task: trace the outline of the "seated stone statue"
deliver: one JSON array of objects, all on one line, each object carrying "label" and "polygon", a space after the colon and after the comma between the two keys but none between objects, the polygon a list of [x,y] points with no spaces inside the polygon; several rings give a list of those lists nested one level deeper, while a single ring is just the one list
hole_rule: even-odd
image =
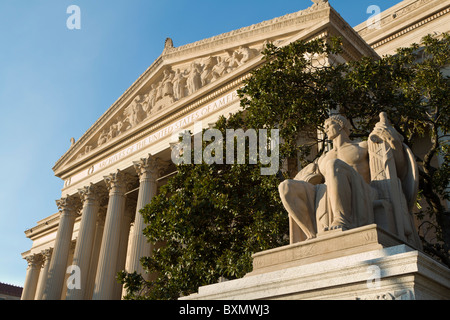
[{"label": "seated stone statue", "polygon": [[314,238],[319,234],[335,229],[346,230],[376,223],[418,249],[421,245],[415,229],[411,213],[417,195],[418,183],[417,167],[412,152],[403,142],[403,138],[392,126],[383,112],[368,141],[354,142],[349,138],[351,126],[346,118],[340,115],[334,115],[327,119],[324,126],[328,139],[333,141],[333,149],[325,153],[313,163],[301,170],[293,180],[287,180],[280,184],[279,188],[281,199],[290,217],[290,244]]}]

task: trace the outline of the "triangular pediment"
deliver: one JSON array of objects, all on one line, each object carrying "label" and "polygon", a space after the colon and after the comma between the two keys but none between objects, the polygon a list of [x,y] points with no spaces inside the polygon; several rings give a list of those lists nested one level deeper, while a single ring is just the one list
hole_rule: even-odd
[{"label": "triangular pediment", "polygon": [[[107,149],[127,134],[146,124],[150,124],[163,115],[176,104],[182,106],[184,102],[188,103],[200,91],[207,91],[207,88],[219,83],[226,76],[232,76],[233,72],[243,68],[251,61],[259,61],[260,53],[263,47],[263,41],[255,44],[236,47],[192,58],[177,61],[173,63],[168,62],[164,52],[158,60],[164,60],[153,71],[153,76],[138,90],[128,96],[121,104],[113,113],[109,109],[86,134],[77,142],[73,141],[71,147],[66,154],[66,164],[79,163],[93,155],[97,151]],[[164,51],[171,50],[167,46]]]},{"label": "triangular pediment", "polygon": [[94,124],[77,142],[73,141],[69,150],[58,160],[53,169],[58,177],[62,177],[73,168],[88,165],[89,160],[105,152],[134,132],[157,122],[166,114],[184,106],[201,97],[220,85],[246,73],[261,63],[261,52],[267,42],[273,42],[276,46],[300,38],[317,36],[316,31],[325,24],[330,22],[330,15],[337,15],[326,1],[318,1],[313,6],[307,9],[226,33],[179,47],[174,47],[171,38],[166,40],[162,54],[144,73]]}]

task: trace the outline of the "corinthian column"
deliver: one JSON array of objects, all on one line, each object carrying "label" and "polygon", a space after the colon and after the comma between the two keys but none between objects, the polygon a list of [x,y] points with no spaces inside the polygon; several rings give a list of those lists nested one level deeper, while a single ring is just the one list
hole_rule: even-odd
[{"label": "corinthian column", "polygon": [[121,226],[123,218],[125,201],[125,193],[127,189],[128,180],[124,173],[118,170],[117,172],[103,178],[109,191],[109,199],[104,229],[97,270],[95,286],[93,296],[93,300],[111,300],[114,296],[114,290],[116,278],[116,270],[119,246]]},{"label": "corinthian column", "polygon": [[[129,199],[126,200],[125,210],[122,222],[119,246],[119,250],[117,262],[116,273],[125,270],[127,251],[129,240],[130,229],[132,220],[134,216],[136,206],[135,202],[129,202]],[[122,285],[116,282],[114,292],[114,300],[120,300],[122,296]]]},{"label": "corinthian column", "polygon": [[150,203],[153,197],[156,196],[157,190],[156,180],[159,176],[161,171],[168,166],[168,163],[150,155],[148,158],[144,158],[137,162],[134,162],[134,166],[139,176],[140,185],[139,190],[135,215],[135,220],[130,237],[130,245],[127,252],[127,256],[126,271],[130,273],[136,272],[142,275],[147,281],[149,278],[149,274],[145,273],[139,259],[142,257],[150,256],[153,249],[152,244],[148,243],[146,238],[143,233],[146,226],[143,216],[140,212],[146,205]]},{"label": "corinthian column", "polygon": [[91,185],[79,190],[79,194],[83,205],[81,222],[75,249],[73,260],[73,265],[79,266],[80,274],[80,289],[75,288],[67,291],[66,300],[82,300],[84,299],[87,286],[87,281],[89,273],[90,260],[94,241],[97,215],[100,207],[100,194],[98,189],[99,188],[92,184]]},{"label": "corinthian column", "polygon": [[43,300],[60,300],[62,294],[67,264],[73,231],[74,224],[76,216],[76,209],[74,201],[68,197],[56,201],[60,214],[60,220],[55,242],[55,245],[50,263],[49,270],[48,280],[44,291]]},{"label": "corinthian column", "polygon": [[40,272],[38,284],[36,293],[35,298],[35,300],[41,300],[44,293],[44,291],[48,277],[48,275],[49,267],[53,250],[54,249],[50,248],[42,251],[41,252],[43,259],[43,266]]},{"label": "corinthian column", "polygon": [[91,300],[92,298],[95,285],[95,278],[97,270],[98,262],[102,239],[104,227],[106,214],[106,206],[100,209],[98,215],[97,214],[95,237],[93,247],[91,255],[89,271],[88,276],[87,286],[84,298],[86,300]]},{"label": "corinthian column", "polygon": [[25,258],[28,264],[25,283],[24,288],[22,292],[21,300],[34,300],[40,271],[42,264],[42,259],[41,255],[33,254]]}]

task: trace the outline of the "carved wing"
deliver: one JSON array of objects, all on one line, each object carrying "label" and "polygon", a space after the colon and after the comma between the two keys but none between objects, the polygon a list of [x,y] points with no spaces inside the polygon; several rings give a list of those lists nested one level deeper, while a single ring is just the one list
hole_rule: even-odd
[{"label": "carved wing", "polygon": [[372,134],[369,138],[368,142],[371,179],[371,186],[375,188],[378,192],[379,200],[384,200],[391,204],[396,228],[398,236],[406,240],[405,235],[405,230],[404,215],[408,213],[406,202],[403,193],[401,182],[398,177],[393,153],[388,144],[375,134]]},{"label": "carved wing", "polygon": [[413,153],[407,145],[403,144],[406,156],[407,164],[407,173],[406,177],[402,182],[403,189],[406,199],[409,213],[410,211],[411,213],[415,205],[419,187],[419,173],[417,164]]},{"label": "carved wing", "polygon": [[368,144],[369,150],[371,181],[371,186],[377,190],[379,195],[379,200],[384,200],[391,204],[392,208],[392,212],[398,237],[418,248],[422,248],[421,242],[416,230],[411,212],[415,203],[418,191],[418,169],[412,151],[404,144],[404,149],[407,156],[407,164],[408,169],[406,178],[402,181],[398,178],[393,151],[388,144],[375,134],[372,134],[369,138]]}]

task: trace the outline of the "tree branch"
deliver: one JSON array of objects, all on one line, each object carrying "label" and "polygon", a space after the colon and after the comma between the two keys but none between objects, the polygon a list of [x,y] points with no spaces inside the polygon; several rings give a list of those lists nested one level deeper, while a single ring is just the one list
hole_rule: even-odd
[{"label": "tree branch", "polygon": [[422,238],[423,247],[424,251],[439,258],[446,266],[450,268],[450,259],[448,255],[444,252],[435,247],[437,246],[429,243]]}]

